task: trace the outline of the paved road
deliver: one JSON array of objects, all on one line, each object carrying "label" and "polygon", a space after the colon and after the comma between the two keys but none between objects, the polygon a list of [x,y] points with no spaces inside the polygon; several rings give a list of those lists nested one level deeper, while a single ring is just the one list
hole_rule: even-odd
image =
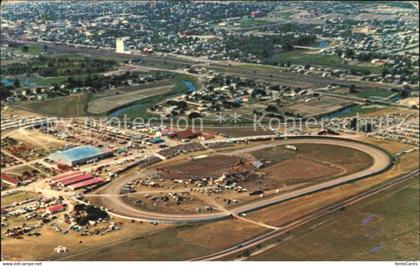
[{"label": "paved road", "polygon": [[[237,207],[230,210],[230,213],[224,212],[218,212],[212,213],[183,215],[179,214],[169,214],[139,210],[127,204],[119,197],[102,197],[103,204],[110,212],[116,216],[124,218],[146,221],[154,221],[164,223],[180,224],[218,220],[230,217],[232,213],[237,214],[248,212],[305,195],[337,186],[378,173],[386,169],[392,164],[392,160],[388,154],[382,150],[373,146],[360,142],[351,141],[342,139],[319,137],[321,138],[301,138],[282,140],[276,142],[277,145],[310,143],[313,144],[326,144],[342,146],[352,148],[369,154],[374,160],[373,164],[367,169],[318,184],[275,196],[270,198],[264,199]],[[132,181],[140,177],[152,174],[154,171],[148,170],[138,174],[127,177],[122,177],[112,182],[99,190],[95,193],[102,194],[114,195],[119,193],[121,189],[127,182]],[[262,149],[266,145],[261,145]]]},{"label": "paved road", "polygon": [[[374,82],[350,80],[345,80],[323,77],[316,75],[306,75],[290,72],[265,73],[265,71],[253,71],[249,69],[242,69],[234,66],[241,65],[249,65],[251,64],[234,62],[229,63],[225,61],[211,60],[211,64],[207,66],[210,70],[223,72],[236,75],[247,78],[258,79],[276,83],[281,82],[287,84],[291,84],[295,86],[308,87],[326,86],[332,83],[340,84],[349,86],[353,84],[360,88],[382,88],[386,89],[400,87],[399,85]],[[116,54],[112,48],[105,48],[97,49],[92,47],[79,45],[78,47],[69,46],[64,44],[45,42],[17,41],[18,42],[41,47],[46,43],[51,51],[65,53],[81,53],[101,57],[120,57],[128,60],[134,58],[143,60],[144,64],[171,71],[197,64],[197,59],[204,64],[210,60],[184,56],[185,57],[169,55],[164,57],[156,55],[120,54]],[[16,42],[16,40],[9,40],[5,37],[5,42]]]}]

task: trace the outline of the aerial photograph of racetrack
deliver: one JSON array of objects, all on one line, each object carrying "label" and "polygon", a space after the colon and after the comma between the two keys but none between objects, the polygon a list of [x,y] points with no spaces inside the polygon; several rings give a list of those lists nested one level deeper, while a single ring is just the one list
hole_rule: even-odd
[{"label": "aerial photograph of racetrack", "polygon": [[300,262],[308,265],[316,261],[387,262],[393,265],[418,265],[420,260],[419,107],[419,3],[415,1],[86,1],[6,1],[1,6],[1,263],[30,261],[49,264],[142,261],[188,261],[193,264],[205,261]]}]

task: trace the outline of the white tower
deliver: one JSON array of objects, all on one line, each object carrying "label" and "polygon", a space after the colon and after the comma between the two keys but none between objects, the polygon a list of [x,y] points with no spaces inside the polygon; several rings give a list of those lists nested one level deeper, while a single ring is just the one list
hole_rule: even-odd
[{"label": "white tower", "polygon": [[127,46],[126,45],[125,41],[129,39],[128,37],[122,37],[120,38],[116,38],[116,48],[115,52],[118,53],[129,53],[129,50]]}]

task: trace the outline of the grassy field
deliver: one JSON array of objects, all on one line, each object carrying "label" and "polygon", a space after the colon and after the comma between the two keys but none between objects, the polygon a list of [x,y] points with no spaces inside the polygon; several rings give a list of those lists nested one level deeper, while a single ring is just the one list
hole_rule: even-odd
[{"label": "grassy field", "polygon": [[356,95],[359,97],[365,98],[374,97],[380,97],[385,98],[395,93],[393,92],[382,89],[366,89],[359,91]]},{"label": "grassy field", "polygon": [[146,89],[124,92],[108,96],[98,98],[88,103],[88,113],[99,114],[104,113],[116,108],[129,104],[131,102],[162,94],[168,93],[171,89],[172,85],[162,86],[154,87]]},{"label": "grassy field", "polygon": [[367,114],[378,110],[383,109],[383,108],[375,106],[368,106],[357,105],[349,107],[346,112],[344,112],[341,114],[335,115],[335,117],[346,117],[353,116],[357,114]]},{"label": "grassy field", "polygon": [[293,14],[294,16],[295,12],[289,11],[280,11],[282,12],[277,12],[274,14],[276,18],[289,19]]},{"label": "grassy field", "polygon": [[268,251],[251,258],[253,260],[420,260],[418,250],[419,246],[419,183],[418,179],[409,186],[397,189],[391,192],[379,194],[373,198],[364,201],[359,205],[345,209],[344,212],[333,215],[327,218],[328,222],[321,225],[314,229],[309,226],[301,229],[294,234],[294,238]]},{"label": "grassy field", "polygon": [[293,64],[299,64],[303,65],[308,64],[334,68],[353,69],[359,71],[367,70],[374,74],[378,74],[382,72],[382,66],[377,66],[362,64],[345,64],[341,58],[337,56],[327,55],[323,55],[311,53],[307,53],[302,50],[295,50],[288,52],[282,52],[277,54],[273,56],[274,61],[279,62],[287,62],[289,61]]},{"label": "grassy field", "polygon": [[58,117],[65,117],[82,116],[86,114],[85,109],[86,104],[88,100],[88,94],[78,94],[74,95],[45,100],[41,101],[23,102],[15,106],[18,108],[21,108],[26,110],[30,110],[36,113]]},{"label": "grassy field", "polygon": [[72,260],[97,260],[101,261],[112,260],[148,260],[152,261],[171,260],[185,260],[204,255],[230,246],[242,240],[251,238],[253,236],[263,233],[266,229],[252,224],[237,220],[227,220],[208,224],[183,226],[167,229],[158,233],[138,238],[115,245],[96,250],[92,252],[78,256],[68,257]]},{"label": "grassy field", "polygon": [[25,192],[21,191],[23,192],[18,192],[18,193],[6,196],[2,196],[1,199],[1,204],[2,206],[6,206],[11,204],[15,202],[19,202],[34,198],[35,196],[36,198],[36,194],[31,192]]},{"label": "grassy field", "polygon": [[272,21],[264,20],[260,19],[248,18],[246,19],[241,19],[239,23],[242,28],[252,27],[259,26],[268,25],[273,23]]}]

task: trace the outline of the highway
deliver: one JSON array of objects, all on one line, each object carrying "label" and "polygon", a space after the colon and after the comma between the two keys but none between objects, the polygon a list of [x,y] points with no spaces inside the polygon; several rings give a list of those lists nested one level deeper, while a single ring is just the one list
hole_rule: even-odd
[{"label": "highway", "polygon": [[[266,242],[280,237],[301,226],[307,224],[325,216],[343,209],[344,208],[383,191],[388,190],[409,180],[419,175],[419,169],[416,170],[376,186],[344,200],[318,210],[288,224],[283,226],[281,229],[272,231],[243,242],[237,244],[229,248],[204,256],[191,259],[193,261],[201,261],[205,260],[208,261],[221,260],[229,256],[236,255],[249,249],[253,248]],[[268,248],[272,248],[278,245],[273,245]]]},{"label": "highway", "polygon": [[[389,168],[392,164],[392,158],[384,151],[371,145],[366,144],[361,142],[351,141],[344,139],[320,137],[318,138],[294,138],[276,141],[274,145],[299,144],[303,144],[307,143],[314,144],[325,144],[342,146],[358,150],[369,154],[373,159],[373,164],[364,170],[321,183],[289,192],[236,207],[227,211],[202,214],[169,214],[154,212],[140,210],[129,205],[120,197],[101,196],[102,204],[115,216],[128,219],[153,222],[176,224],[184,224],[213,221],[227,218],[236,215],[252,211],[292,199],[334,187],[363,178],[379,173]],[[106,186],[101,188],[95,192],[96,194],[115,195],[119,194],[123,186],[128,182],[152,174],[154,170],[144,170],[144,171],[132,176],[118,178]],[[267,147],[262,144],[262,148]]]},{"label": "highway", "polygon": [[[101,57],[117,57],[124,58],[128,60],[133,59],[142,59],[141,65],[147,65],[168,71],[174,71],[179,68],[185,68],[194,65],[204,65],[210,70],[232,74],[247,78],[258,79],[270,82],[289,84],[295,86],[308,87],[320,87],[329,85],[333,83],[347,86],[354,85],[360,88],[381,88],[386,89],[400,87],[399,85],[353,80],[343,80],[318,76],[319,75],[305,75],[292,72],[280,72],[280,70],[274,73],[266,73],[262,70],[254,71],[251,69],[241,68],[241,66],[252,66],[252,64],[227,61],[209,60],[205,58],[183,57],[171,55],[157,56],[159,55],[131,54],[116,54],[113,49],[102,47],[98,49],[94,47],[78,45],[77,47],[67,45],[63,43],[41,42],[26,41],[16,40],[12,40],[5,38],[5,42],[20,43],[41,47],[41,49],[45,43],[48,47],[49,51],[59,53],[77,53]],[[260,67],[265,65],[255,65]]]}]

